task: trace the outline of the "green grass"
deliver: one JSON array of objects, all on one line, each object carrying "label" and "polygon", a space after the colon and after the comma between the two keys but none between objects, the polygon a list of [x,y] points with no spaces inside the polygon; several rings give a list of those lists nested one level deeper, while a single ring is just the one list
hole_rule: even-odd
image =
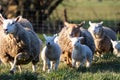
[{"label": "green grass", "polygon": [[118,0],[104,0],[101,2],[100,2],[97,0],[64,0],[57,8],[53,13],[51,16],[52,19],[58,18],[63,20],[64,19],[63,12],[66,7],[67,11],[68,20],[72,21],[76,20],[80,21],[81,20],[120,20],[120,1]]},{"label": "green grass", "polygon": [[[56,71],[50,72],[52,73],[43,72],[42,69],[43,63],[42,65],[42,61],[40,58],[40,62],[37,65],[37,72],[35,73],[32,72],[31,63],[30,63],[27,65],[23,65],[22,68],[22,73],[18,72],[20,71],[18,69],[14,75],[9,74],[10,67],[11,66],[7,65],[0,64],[0,80],[120,80],[120,58],[118,58],[112,54],[105,54],[101,59],[100,57],[97,61],[93,61],[92,64],[92,65],[89,69],[84,67],[80,67],[79,69],[74,69],[70,67],[68,67],[65,63],[61,62],[60,63],[58,70]],[[41,39],[44,40],[43,36],[40,34],[38,34]]]},{"label": "green grass", "polygon": [[22,66],[23,70],[21,74],[18,70],[14,75],[9,74],[9,72],[10,66],[8,65],[6,66],[2,64],[0,66],[0,80],[2,79],[3,80],[38,80],[36,79],[41,80],[119,80],[120,78],[120,58],[117,58],[113,55],[108,54],[106,55],[102,58],[100,58],[97,62],[93,61],[92,66],[88,69],[84,67],[80,67],[79,69],[74,69],[61,62],[59,66],[59,67],[58,71],[54,71],[50,73],[44,72],[42,70],[42,61],[40,61],[37,65],[37,73],[33,73],[31,67],[31,63],[27,65]]}]

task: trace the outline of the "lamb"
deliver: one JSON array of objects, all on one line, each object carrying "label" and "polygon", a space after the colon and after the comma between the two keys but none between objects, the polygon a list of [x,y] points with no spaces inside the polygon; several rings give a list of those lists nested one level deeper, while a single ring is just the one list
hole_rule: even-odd
[{"label": "lamb", "polygon": [[51,71],[53,67],[53,62],[54,64],[54,69],[57,70],[59,65],[60,56],[61,52],[61,49],[58,44],[54,42],[54,40],[56,37],[56,35],[52,36],[46,36],[44,33],[43,35],[46,41],[46,45],[43,49],[41,53],[41,57],[43,61],[43,71],[45,71],[46,66],[46,62],[48,66],[48,72],[52,72]]},{"label": "lamb", "polygon": [[120,41],[114,41],[111,39],[113,50],[113,54],[117,56],[118,57],[120,57]]},{"label": "lamb", "polygon": [[92,63],[93,55],[91,50],[88,46],[81,44],[81,40],[85,37],[70,37],[70,39],[72,42],[73,49],[72,52],[72,67],[76,67],[79,68],[79,66],[83,66],[84,64],[85,63],[86,63],[86,67],[90,67],[91,63]]},{"label": "lamb", "polygon": [[99,57],[102,55],[100,54],[111,52],[113,52],[112,44],[110,40],[110,39],[114,40],[118,39],[116,37],[116,33],[112,30],[110,28],[104,27],[102,26],[103,22],[97,23],[92,23],[90,20],[89,23],[90,27],[88,29],[92,36],[93,36],[95,44],[97,56]]},{"label": "lamb", "polygon": [[2,27],[0,31],[1,36],[0,37],[0,57],[1,61],[5,64],[8,63],[12,64],[11,65],[10,73],[14,73],[16,69],[16,65],[18,65],[20,72],[21,70],[21,66],[19,65],[28,64],[30,62],[32,62],[32,66],[34,73],[36,69],[36,64],[38,63],[39,59],[40,49],[42,45],[42,42],[38,37],[34,31],[30,29],[26,29],[18,22],[20,18],[18,17],[15,19],[5,19],[2,17],[0,17],[1,18],[0,21],[1,22],[0,27]]},{"label": "lamb", "polygon": [[81,43],[86,45],[91,49],[93,54],[94,54],[95,48],[95,46],[94,41],[92,36],[88,30],[81,27],[85,24],[84,20],[83,22],[80,23],[82,24],[76,24],[65,22],[64,21],[64,26],[60,32],[59,34],[58,41],[59,44],[62,50],[62,54],[61,55],[60,60],[67,63],[68,66],[71,66],[72,60],[71,55],[73,47],[72,48],[71,40],[66,36],[78,37],[83,36],[84,38],[81,42]]}]

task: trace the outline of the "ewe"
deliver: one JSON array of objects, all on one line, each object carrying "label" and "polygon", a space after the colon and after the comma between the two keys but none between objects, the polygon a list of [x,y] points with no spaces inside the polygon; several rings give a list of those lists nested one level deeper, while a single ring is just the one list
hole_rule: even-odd
[{"label": "ewe", "polygon": [[19,23],[19,21],[20,17],[18,17],[14,19],[4,19],[1,14],[0,19],[0,24],[1,22],[0,27],[1,27],[0,30],[0,35],[1,33],[0,40],[0,58],[3,63],[10,63],[11,65],[10,73],[14,73],[16,69],[16,66],[17,64],[21,72],[21,70],[20,65],[27,64],[30,62],[32,62],[33,71],[35,71],[35,66],[39,60],[40,49],[42,45],[42,41],[41,41],[33,30],[29,29],[27,29]]},{"label": "ewe", "polygon": [[86,63],[86,67],[90,67],[91,63],[92,63],[93,55],[91,50],[88,46],[81,44],[81,40],[85,37],[72,37],[74,38],[70,37],[70,39],[72,42],[73,49],[72,52],[72,67],[77,67],[78,69],[79,66],[83,66],[84,63]]},{"label": "ewe", "polygon": [[60,58],[61,50],[61,49],[58,44],[54,42],[54,40],[56,37],[56,35],[55,35],[51,37],[52,36],[46,36],[44,33],[43,35],[46,41],[46,45],[43,49],[41,53],[41,57],[43,61],[43,71],[45,71],[46,66],[46,62],[48,66],[48,72],[50,72],[51,71],[53,67],[53,62],[54,64],[54,69],[57,70],[58,68]]},{"label": "ewe", "polygon": [[113,48],[113,54],[117,56],[118,57],[120,57],[120,41],[115,41],[111,40]]},{"label": "ewe", "polygon": [[95,43],[96,51],[99,57],[102,53],[106,53],[111,52],[113,51],[112,44],[110,40],[110,39],[114,40],[118,39],[116,38],[116,34],[112,29],[105,27],[102,26],[103,22],[97,23],[91,23],[91,21],[89,21],[90,26],[88,30],[89,30],[89,31],[92,35]]}]

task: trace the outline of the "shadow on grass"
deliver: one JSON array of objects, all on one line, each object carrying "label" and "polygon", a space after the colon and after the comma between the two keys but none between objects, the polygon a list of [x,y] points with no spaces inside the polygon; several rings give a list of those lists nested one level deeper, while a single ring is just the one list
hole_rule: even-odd
[{"label": "shadow on grass", "polygon": [[105,57],[101,59],[100,58],[97,62],[93,62],[90,68],[82,67],[81,67],[76,71],[80,72],[84,72],[82,73],[86,72],[90,72],[94,73],[99,72],[106,72],[106,71],[119,73],[120,71],[120,58],[114,57]]},{"label": "shadow on grass", "polygon": [[[0,74],[0,80],[37,80],[38,73],[37,75],[37,73],[27,72],[29,71],[25,72],[12,74],[8,74],[6,73]],[[43,80],[44,80],[44,79],[43,78]]]}]

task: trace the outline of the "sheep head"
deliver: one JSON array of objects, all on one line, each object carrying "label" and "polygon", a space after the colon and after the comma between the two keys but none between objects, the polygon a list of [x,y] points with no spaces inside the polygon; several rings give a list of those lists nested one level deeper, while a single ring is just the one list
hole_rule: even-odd
[{"label": "sheep head", "polygon": [[43,34],[44,37],[46,42],[46,46],[49,47],[53,47],[51,46],[55,43],[54,40],[55,39],[57,35],[49,36],[45,36],[47,35]]},{"label": "sheep head", "polygon": [[78,48],[81,43],[81,40],[85,38],[83,37],[69,37],[70,41],[71,39],[72,45],[74,48]]},{"label": "sheep head", "polygon": [[15,32],[16,24],[21,18],[21,16],[16,17],[18,18],[12,19],[5,19],[1,16],[3,15],[0,15],[0,21],[1,25],[3,28],[4,33],[7,34],[11,34]]},{"label": "sheep head", "polygon": [[64,22],[65,28],[66,26],[67,32],[68,34],[73,37],[77,37],[80,36],[80,27],[82,27],[85,23],[85,21],[84,21],[79,24],[74,24],[66,22]]},{"label": "sheep head", "polygon": [[93,23],[90,21],[89,20],[89,24],[91,28],[92,32],[95,36],[99,36],[98,37],[102,35],[103,31],[102,24],[103,24],[102,20],[100,23]]},{"label": "sheep head", "polygon": [[113,49],[114,52],[113,53],[118,57],[120,57],[120,41],[115,41],[111,40],[112,44],[114,51]]}]

